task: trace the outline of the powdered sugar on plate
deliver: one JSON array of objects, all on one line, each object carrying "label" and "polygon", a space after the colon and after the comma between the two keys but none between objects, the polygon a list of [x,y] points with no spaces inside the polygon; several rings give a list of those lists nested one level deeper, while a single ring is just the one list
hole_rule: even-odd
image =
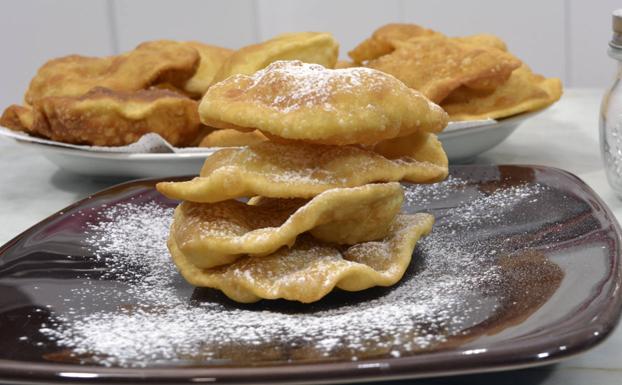
[{"label": "powdered sugar on plate", "polygon": [[410,270],[395,288],[370,290],[358,293],[337,293],[318,303],[309,305],[265,301],[256,305],[238,305],[222,299],[216,292],[204,289],[194,290],[180,278],[169,256],[166,244],[172,213],[172,207],[157,203],[121,203],[105,208],[88,227],[86,241],[93,254],[93,261],[104,265],[103,276],[92,280],[71,294],[86,297],[98,290],[99,280],[109,280],[123,283],[109,292],[101,308],[83,312],[54,313],[56,324],[44,327],[41,332],[72,352],[77,360],[106,366],[139,367],[166,365],[290,362],[307,362],[325,358],[354,360],[372,357],[397,357],[447,344],[458,338],[469,338],[469,329],[498,311],[505,299],[503,291],[494,291],[504,279],[503,272],[496,262],[498,254],[514,252],[497,239],[486,239],[486,228],[500,226],[506,217],[541,194],[546,187],[530,184],[503,188],[490,193],[478,191],[463,180],[452,178],[435,185],[406,186],[406,211],[413,210],[413,205],[437,207],[452,194],[469,197],[456,207],[436,210],[437,222],[432,233],[418,244]]}]

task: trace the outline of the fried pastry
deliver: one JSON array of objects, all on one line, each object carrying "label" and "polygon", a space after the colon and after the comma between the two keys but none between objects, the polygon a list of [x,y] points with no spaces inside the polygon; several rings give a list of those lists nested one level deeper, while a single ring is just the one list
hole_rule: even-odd
[{"label": "fried pastry", "polygon": [[360,187],[332,189],[318,195],[309,201],[298,199],[256,198],[248,204],[237,200],[229,200],[216,203],[202,203],[184,202],[176,208],[170,236],[174,238],[178,248],[193,265],[203,269],[231,263],[244,255],[260,257],[273,253],[282,246],[292,246],[301,233],[310,232],[316,239],[341,244],[351,244],[380,239],[386,236],[393,221],[400,209],[403,199],[403,190],[398,182],[383,184],[371,184]]},{"label": "fried pastry", "polygon": [[430,232],[434,219],[430,214],[416,214],[412,215],[398,215],[392,225],[387,236],[383,240],[360,243],[346,248],[319,241],[311,236],[306,235],[299,238],[292,248],[284,247],[274,253],[264,257],[244,257],[231,264],[209,269],[200,268],[194,265],[180,249],[174,236],[169,238],[168,246],[174,261],[182,276],[190,283],[195,286],[216,288],[235,301],[246,303],[255,302],[263,298],[268,299],[282,298],[307,303],[317,301],[336,287],[348,291],[359,291],[375,286],[389,286],[395,284],[403,275],[410,262],[413,250],[419,238]]},{"label": "fried pastry", "polygon": [[242,197],[260,196],[278,198],[310,198],[332,188],[354,187],[375,182],[408,181],[416,183],[430,183],[443,180],[448,174],[447,158],[434,134],[422,133],[402,139],[403,145],[392,142],[377,144],[378,149],[386,153],[388,158],[368,149],[351,146],[335,146],[298,143],[277,143],[268,141],[242,148],[232,148],[219,150],[206,159],[199,177],[185,182],[161,182],[156,185],[159,192],[172,199],[209,203]]},{"label": "fried pastry", "polygon": [[[364,41],[352,51],[348,52],[354,62],[353,65],[361,64],[370,60],[376,59],[392,52],[396,49],[397,42],[404,41],[414,37],[425,37],[444,36],[440,33],[425,29],[415,25],[405,25],[413,28],[412,34],[404,33],[398,33],[378,39],[370,38]],[[496,36],[489,34],[477,34],[463,37],[450,37],[454,41],[476,45],[480,45],[492,47],[499,49],[503,51],[507,51],[507,46],[504,41]]]},{"label": "fried pastry", "polygon": [[77,97],[48,97],[35,101],[32,107],[12,106],[6,109],[0,121],[2,125],[15,130],[20,130],[35,135],[67,143],[107,146],[121,146],[135,142],[144,134],[152,132],[159,134],[174,146],[184,146],[193,143],[200,132],[201,125],[198,118],[196,101],[166,90],[155,89],[130,92],[114,91],[103,88],[95,88],[85,95]]},{"label": "fried pastry", "polygon": [[450,119],[455,121],[485,119],[489,118],[496,119],[543,108],[553,103],[559,99],[562,93],[561,81],[556,78],[545,78],[532,72],[527,66],[523,65],[512,73],[508,81],[490,93],[483,93],[464,87],[457,89],[443,102],[442,106],[450,115]]},{"label": "fried pastry", "polygon": [[383,26],[374,31],[371,37],[365,40],[352,50],[348,54],[356,64],[360,64],[369,60],[375,59],[381,56],[391,53],[395,48],[394,42],[407,40],[414,37],[443,35],[435,31],[413,24],[396,23],[392,23]]},{"label": "fried pastry", "polygon": [[134,91],[147,88],[152,85],[160,83],[167,83],[177,87],[183,86],[189,78],[193,76],[199,63],[199,54],[196,49],[186,44],[172,41],[162,40],[142,43],[133,50],[118,56],[102,57],[88,57],[73,55],[52,60],[43,65],[32,80],[26,93],[25,100],[27,104],[32,104],[36,101],[48,96],[82,96],[95,87],[103,87],[117,91]]},{"label": "fried pastry", "polygon": [[424,183],[437,182],[443,180],[448,174],[448,159],[441,143],[435,134],[414,134],[407,137],[390,139],[375,144],[371,148],[374,152],[392,161],[407,164],[419,162],[419,163],[428,165],[428,167],[417,170],[417,175],[413,174],[406,175],[403,179],[410,182],[417,183]]},{"label": "fried pastry", "polygon": [[338,60],[334,67],[334,69],[340,69],[356,67],[358,66],[356,63],[348,61],[342,60]]},{"label": "fried pastry", "polygon": [[397,49],[391,53],[370,61],[367,65],[372,68],[391,74],[404,82],[408,86],[421,92],[434,102],[439,103],[453,91],[461,86],[476,89],[492,90],[507,80],[513,71],[521,65],[520,61],[510,54],[501,50],[488,46],[460,42],[444,37],[434,37],[414,38],[396,43]]},{"label": "fried pastry", "polygon": [[200,103],[199,112],[202,122],[208,126],[219,128],[230,128],[246,131],[259,130],[266,135],[293,140],[301,140],[313,143],[341,145],[354,144],[371,144],[387,139],[409,135],[418,132],[440,132],[448,122],[445,112],[416,91],[409,88],[392,76],[375,70],[366,68],[328,69],[316,64],[307,64],[300,61],[278,61],[251,76],[237,75],[210,87]]},{"label": "fried pastry", "polygon": [[232,129],[223,129],[219,130],[215,130],[205,136],[200,142],[199,147],[238,147],[252,145],[266,141],[269,139],[259,131],[243,132]]},{"label": "fried pastry", "polygon": [[330,33],[308,32],[299,33],[288,33],[279,35],[271,39],[261,43],[244,47],[237,51],[227,59],[215,77],[214,82],[219,82],[233,75],[240,74],[250,75],[276,61],[283,60],[298,60],[308,63],[315,63],[332,69],[337,61],[339,45]]},{"label": "fried pastry", "polygon": [[39,111],[35,110],[30,106],[11,105],[5,109],[0,119],[0,125],[15,131],[22,131],[34,136],[42,136],[37,131],[41,130],[41,125],[46,123],[44,118]]},{"label": "fried pastry", "polygon": [[507,46],[505,42],[497,36],[490,34],[477,34],[460,37],[451,37],[455,41],[480,46],[486,46],[498,49],[502,51],[507,51]]},{"label": "fried pastry", "polygon": [[209,87],[213,82],[216,75],[226,60],[232,55],[234,51],[226,48],[206,44],[194,41],[184,43],[196,49],[200,56],[200,60],[199,65],[194,74],[191,78],[187,80],[183,86],[183,90],[194,97],[202,97]]},{"label": "fried pastry", "polygon": [[[355,63],[360,64],[370,60],[376,59],[392,52],[396,49],[398,42],[406,41],[412,38],[421,37],[446,37],[442,33],[427,29],[415,24],[409,24],[392,23],[383,26],[374,31],[371,37],[365,40],[348,53]],[[489,34],[477,34],[463,37],[455,37],[449,38],[458,42],[494,47],[503,51],[507,51],[507,47],[504,41],[496,36]]]}]

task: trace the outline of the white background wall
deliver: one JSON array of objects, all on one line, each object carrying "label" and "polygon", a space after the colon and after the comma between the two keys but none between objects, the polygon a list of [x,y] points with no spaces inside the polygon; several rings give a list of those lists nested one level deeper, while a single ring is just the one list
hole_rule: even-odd
[{"label": "white background wall", "polygon": [[88,55],[107,55],[130,49],[142,41],[163,38],[200,40],[209,43],[235,48],[271,37],[282,32],[309,30],[332,32],[341,43],[341,56],[345,58],[347,52],[379,26],[389,22],[412,22],[436,29],[450,35],[460,35],[484,32],[496,34],[506,40],[511,51],[529,64],[538,73],[562,78],[566,87],[604,87],[611,83],[616,65],[606,54],[611,28],[610,15],[612,10],[622,7],[622,1],[604,0],[530,0],[512,1],[488,0],[202,0],[1,0],[0,5],[0,46],[3,52],[0,76],[0,108],[20,101],[30,79],[40,65],[50,58],[73,53]]}]

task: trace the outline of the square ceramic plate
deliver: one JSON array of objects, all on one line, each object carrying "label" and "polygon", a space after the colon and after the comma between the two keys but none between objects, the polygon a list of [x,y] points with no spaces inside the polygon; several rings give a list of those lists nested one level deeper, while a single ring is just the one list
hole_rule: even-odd
[{"label": "square ceramic plate", "polygon": [[617,324],[622,306],[620,260],[620,229],[612,214],[588,186],[565,171],[537,166],[453,166],[449,180],[432,186],[406,186],[404,211],[429,211],[438,218],[432,233],[417,245],[410,268],[400,283],[392,288],[375,288],[356,293],[335,291],[313,306],[274,300],[245,305],[233,303],[214,290],[189,287],[177,274],[165,251],[166,232],[174,202],[161,197],[154,189],[155,180],[136,181],[112,187],[77,203],[39,223],[0,248],[0,380],[4,383],[47,383],[67,381],[101,383],[279,383],[312,383],[424,377],[501,370],[548,364],[585,351],[604,339]]}]

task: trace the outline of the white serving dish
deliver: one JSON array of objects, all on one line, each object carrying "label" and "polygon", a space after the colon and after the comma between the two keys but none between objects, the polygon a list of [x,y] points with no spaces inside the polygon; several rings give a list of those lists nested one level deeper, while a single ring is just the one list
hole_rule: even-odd
[{"label": "white serving dish", "polygon": [[[206,157],[219,148],[191,149],[187,152],[159,152],[155,153],[141,152],[112,152],[112,149],[99,149],[65,144],[37,138],[3,129],[0,133],[22,144],[35,147],[49,160],[60,168],[74,173],[102,177],[122,177],[135,178],[158,177],[181,175],[194,175],[198,173]],[[525,119],[530,117],[535,113],[527,113],[499,120],[488,120],[464,122],[452,122],[439,137],[451,163],[467,163],[481,153],[490,149],[497,145],[510,135]]]},{"label": "white serving dish", "polygon": [[452,128],[453,122],[444,131],[438,135],[449,158],[450,163],[469,163],[478,155],[496,146],[504,140],[525,120],[540,112],[540,111],[525,113],[498,120],[482,121],[481,125]]},{"label": "white serving dish", "polygon": [[30,146],[36,146],[42,155],[62,169],[79,174],[103,177],[129,177],[133,178],[160,177],[179,175],[197,175],[205,160],[214,150],[208,149],[204,152],[198,153],[117,153],[95,152],[65,148],[36,143],[20,142]]}]

